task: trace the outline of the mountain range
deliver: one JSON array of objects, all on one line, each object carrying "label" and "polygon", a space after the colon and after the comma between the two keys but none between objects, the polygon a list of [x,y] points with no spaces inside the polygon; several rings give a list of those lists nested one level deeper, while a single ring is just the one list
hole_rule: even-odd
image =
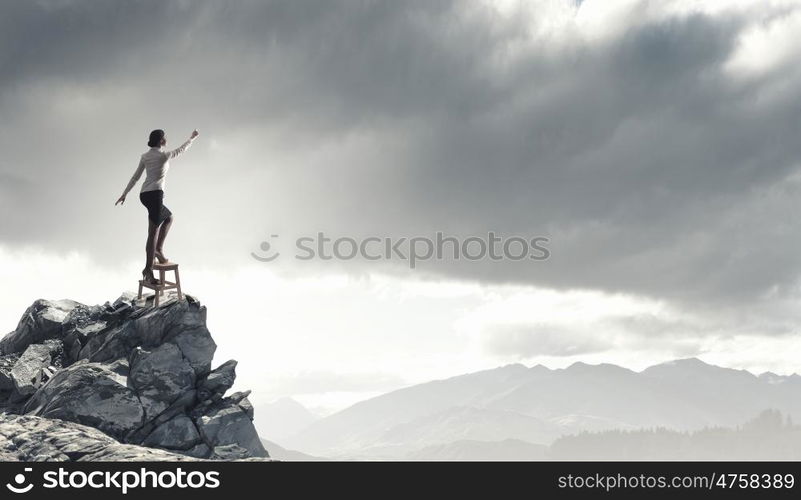
[{"label": "mountain range", "polygon": [[316,421],[281,441],[280,445],[312,455],[340,459],[413,459],[417,457],[458,456],[464,448],[490,449],[503,441],[517,453],[526,456],[539,456],[540,446],[548,446],[561,436],[587,431],[628,430],[659,428],[686,431],[718,426],[733,427],[753,418],[765,409],[775,409],[798,421],[801,416],[801,378],[796,374],[783,376],[768,372],[758,375],[746,371],[712,365],[695,358],[675,360],[652,366],[639,372],[611,364],[592,365],[579,362],[562,369],[515,364],[410,386],[363,401]]}]

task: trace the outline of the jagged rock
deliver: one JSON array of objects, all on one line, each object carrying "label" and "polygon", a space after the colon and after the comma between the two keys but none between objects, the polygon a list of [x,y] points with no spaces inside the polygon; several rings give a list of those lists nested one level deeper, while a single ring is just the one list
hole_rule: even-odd
[{"label": "jagged rock", "polygon": [[50,366],[52,359],[52,347],[44,344],[31,344],[25,350],[13,367],[10,374],[14,387],[14,393],[11,397],[15,400],[19,400],[31,395],[39,388],[43,380],[44,371]]},{"label": "jagged rock", "polygon": [[4,337],[0,342],[0,354],[21,353],[31,344],[40,343],[47,339],[60,337],[62,330],[62,323],[73,309],[81,304],[71,300],[48,301],[43,299],[39,299],[27,309],[15,330]]},{"label": "jagged rock", "polygon": [[[253,426],[253,407],[247,399],[250,390],[224,397],[235,381],[236,360],[228,361],[212,371],[211,364],[216,346],[206,326],[206,309],[190,294],[180,301],[170,294],[158,307],[147,307],[147,301],[125,294],[113,302],[98,306],[88,306],[72,301],[37,301],[25,313],[17,329],[0,341],[0,391],[5,391],[3,398],[15,388],[13,367],[21,363],[17,374],[19,389],[14,392],[22,401],[7,403],[4,412],[26,414],[25,418],[44,417],[87,425],[104,432],[113,440],[171,450],[192,457],[268,457]],[[4,430],[4,421],[0,420],[0,433],[15,439],[20,427],[17,423]],[[85,440],[77,440],[85,445],[81,456],[102,457],[89,452],[98,446]],[[55,450],[27,455],[64,459]],[[31,344],[50,348],[50,360],[44,354],[44,347],[34,347],[19,359]]]},{"label": "jagged rock", "polygon": [[120,358],[107,366],[109,370],[114,372],[121,376],[128,377],[130,372],[130,368],[128,360]]},{"label": "jagged rock", "polygon": [[246,414],[252,421],[254,417],[254,408],[250,402],[247,398],[244,398],[239,401],[238,405]]},{"label": "jagged rock", "polygon": [[249,389],[245,391],[238,391],[234,393],[229,396],[224,398],[223,402],[228,402],[232,404],[239,404],[242,400],[246,398],[252,393]]},{"label": "jagged rock", "polygon": [[209,373],[214,353],[217,347],[205,325],[206,319],[206,308],[193,308],[187,302],[183,302],[178,305],[184,308],[183,312],[175,322],[169,325],[164,341],[176,344],[199,378]]},{"label": "jagged rock", "polygon": [[11,353],[0,356],[0,391],[9,391],[13,390],[14,386],[11,376],[11,371],[19,358],[19,353]]},{"label": "jagged rock", "polygon": [[213,409],[209,414],[201,416],[196,422],[202,438],[212,448],[232,444],[237,444],[248,451],[251,457],[264,457],[268,455],[257,434],[250,418],[238,405],[232,404],[227,406]]},{"label": "jagged rock", "polygon": [[6,414],[0,414],[0,460],[5,461],[192,461],[191,457],[162,450],[127,444],[122,444],[100,431],[88,426],[56,419]]},{"label": "jagged rock", "polygon": [[156,447],[182,451],[189,450],[200,444],[200,436],[194,422],[188,417],[184,415],[179,415],[155,428],[155,430],[141,443],[146,446]]},{"label": "jagged rock", "polygon": [[212,450],[206,444],[202,442],[188,450],[180,452],[185,455],[196,458],[209,458],[212,453]]},{"label": "jagged rock", "polygon": [[211,459],[224,460],[234,460],[247,458],[251,455],[248,450],[236,444],[228,444],[214,447]]},{"label": "jagged rock", "polygon": [[195,301],[186,300],[162,305],[157,308],[144,308],[136,309],[129,312],[119,306],[106,327],[96,330],[90,330],[86,324],[82,332],[72,328],[66,335],[65,345],[69,345],[72,352],[77,352],[74,360],[83,359],[99,362],[110,362],[122,358],[127,358],[132,350],[137,346],[149,350],[166,343],[175,344],[180,350],[182,355],[200,378],[209,372],[216,346],[205,324],[206,310]]},{"label": "jagged rock", "polygon": [[126,378],[108,369],[106,365],[82,360],[60,371],[50,380],[38,389],[24,405],[22,412],[26,414],[66,420],[84,424],[97,428],[115,438],[120,439],[143,424],[144,411],[139,399],[134,391],[127,387]]},{"label": "jagged rock", "polygon": [[233,385],[236,377],[235,369],[238,363],[234,360],[229,360],[210,372],[206,377],[199,382],[198,387],[198,398],[202,401],[209,399],[219,400]]},{"label": "jagged rock", "polygon": [[132,432],[126,437],[125,441],[133,443],[142,443],[145,438],[158,426],[168,421],[177,415],[184,414],[189,414],[193,411],[192,408],[196,401],[196,391],[192,390],[183,394],[177,399],[165,410],[154,419],[148,421],[140,428]]},{"label": "jagged rock", "polygon": [[[175,453],[155,448],[121,443],[93,427],[66,421],[39,417],[7,414],[0,414],[0,461],[78,461],[82,462],[103,461],[137,462],[142,461],[194,461],[212,455],[208,446],[202,443],[185,452]],[[222,447],[220,456],[210,458],[216,460],[233,460],[235,449]],[[247,455],[243,458],[251,461],[255,459]],[[259,460],[270,460],[268,457]]]},{"label": "jagged rock", "polygon": [[163,412],[153,421],[154,424],[159,425],[163,423],[180,413],[188,413],[189,409],[196,403],[196,390],[192,390],[184,393],[177,399]]},{"label": "jagged rock", "polygon": [[183,358],[182,353],[176,345],[167,343],[147,352],[141,348],[136,348],[131,355],[129,382],[139,396],[145,410],[146,418],[149,420],[157,416],[182,394],[194,388],[195,380],[195,375],[194,371],[187,361]]},{"label": "jagged rock", "polygon": [[211,413],[213,409],[218,409],[223,407],[237,405],[250,394],[250,390],[245,391],[238,391],[227,397],[223,398],[210,398],[200,402],[191,410],[190,415],[191,417],[196,419]]},{"label": "jagged rock", "polygon": [[223,399],[223,404],[235,404],[239,406],[248,416],[252,421],[254,417],[254,409],[251,403],[247,397],[251,393],[250,389],[245,391],[240,391],[236,392],[229,396]]},{"label": "jagged rock", "polygon": [[[132,347],[142,345],[141,340],[137,338],[134,326],[128,322],[114,327],[100,329],[85,336],[77,336],[75,340],[80,342],[81,347],[77,351],[75,361],[83,359],[95,362],[112,362],[121,358],[126,358]],[[70,352],[75,352],[75,347]]]},{"label": "jagged rock", "polygon": [[71,311],[65,320],[62,330],[62,336],[66,349],[68,362],[71,363],[80,359],[80,352],[84,345],[88,340],[98,333],[109,327],[109,322],[103,319],[103,310],[98,306],[88,306],[80,305]]}]

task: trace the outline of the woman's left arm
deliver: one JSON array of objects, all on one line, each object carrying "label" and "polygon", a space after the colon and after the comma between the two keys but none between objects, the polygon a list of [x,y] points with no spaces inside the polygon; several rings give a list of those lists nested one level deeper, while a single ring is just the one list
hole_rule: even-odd
[{"label": "woman's left arm", "polygon": [[119,204],[124,204],[127,194],[133,187],[138,181],[142,174],[145,168],[144,158],[141,156],[139,164],[137,168],[125,189],[123,193],[119,198],[115,204],[115,206]]}]

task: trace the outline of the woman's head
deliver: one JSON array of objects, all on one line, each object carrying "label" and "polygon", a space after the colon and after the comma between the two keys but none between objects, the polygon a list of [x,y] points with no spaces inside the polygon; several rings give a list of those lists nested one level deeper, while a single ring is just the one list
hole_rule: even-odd
[{"label": "woman's head", "polygon": [[153,147],[160,147],[166,144],[166,136],[164,130],[156,129],[151,132],[149,138],[148,142],[148,146]]}]

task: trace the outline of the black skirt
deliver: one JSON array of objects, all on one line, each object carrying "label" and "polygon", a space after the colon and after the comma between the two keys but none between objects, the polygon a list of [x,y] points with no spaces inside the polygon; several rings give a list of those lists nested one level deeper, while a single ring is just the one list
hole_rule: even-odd
[{"label": "black skirt", "polygon": [[153,190],[153,191],[140,192],[140,201],[148,209],[148,218],[158,226],[173,214],[163,203],[164,194],[163,190]]}]

